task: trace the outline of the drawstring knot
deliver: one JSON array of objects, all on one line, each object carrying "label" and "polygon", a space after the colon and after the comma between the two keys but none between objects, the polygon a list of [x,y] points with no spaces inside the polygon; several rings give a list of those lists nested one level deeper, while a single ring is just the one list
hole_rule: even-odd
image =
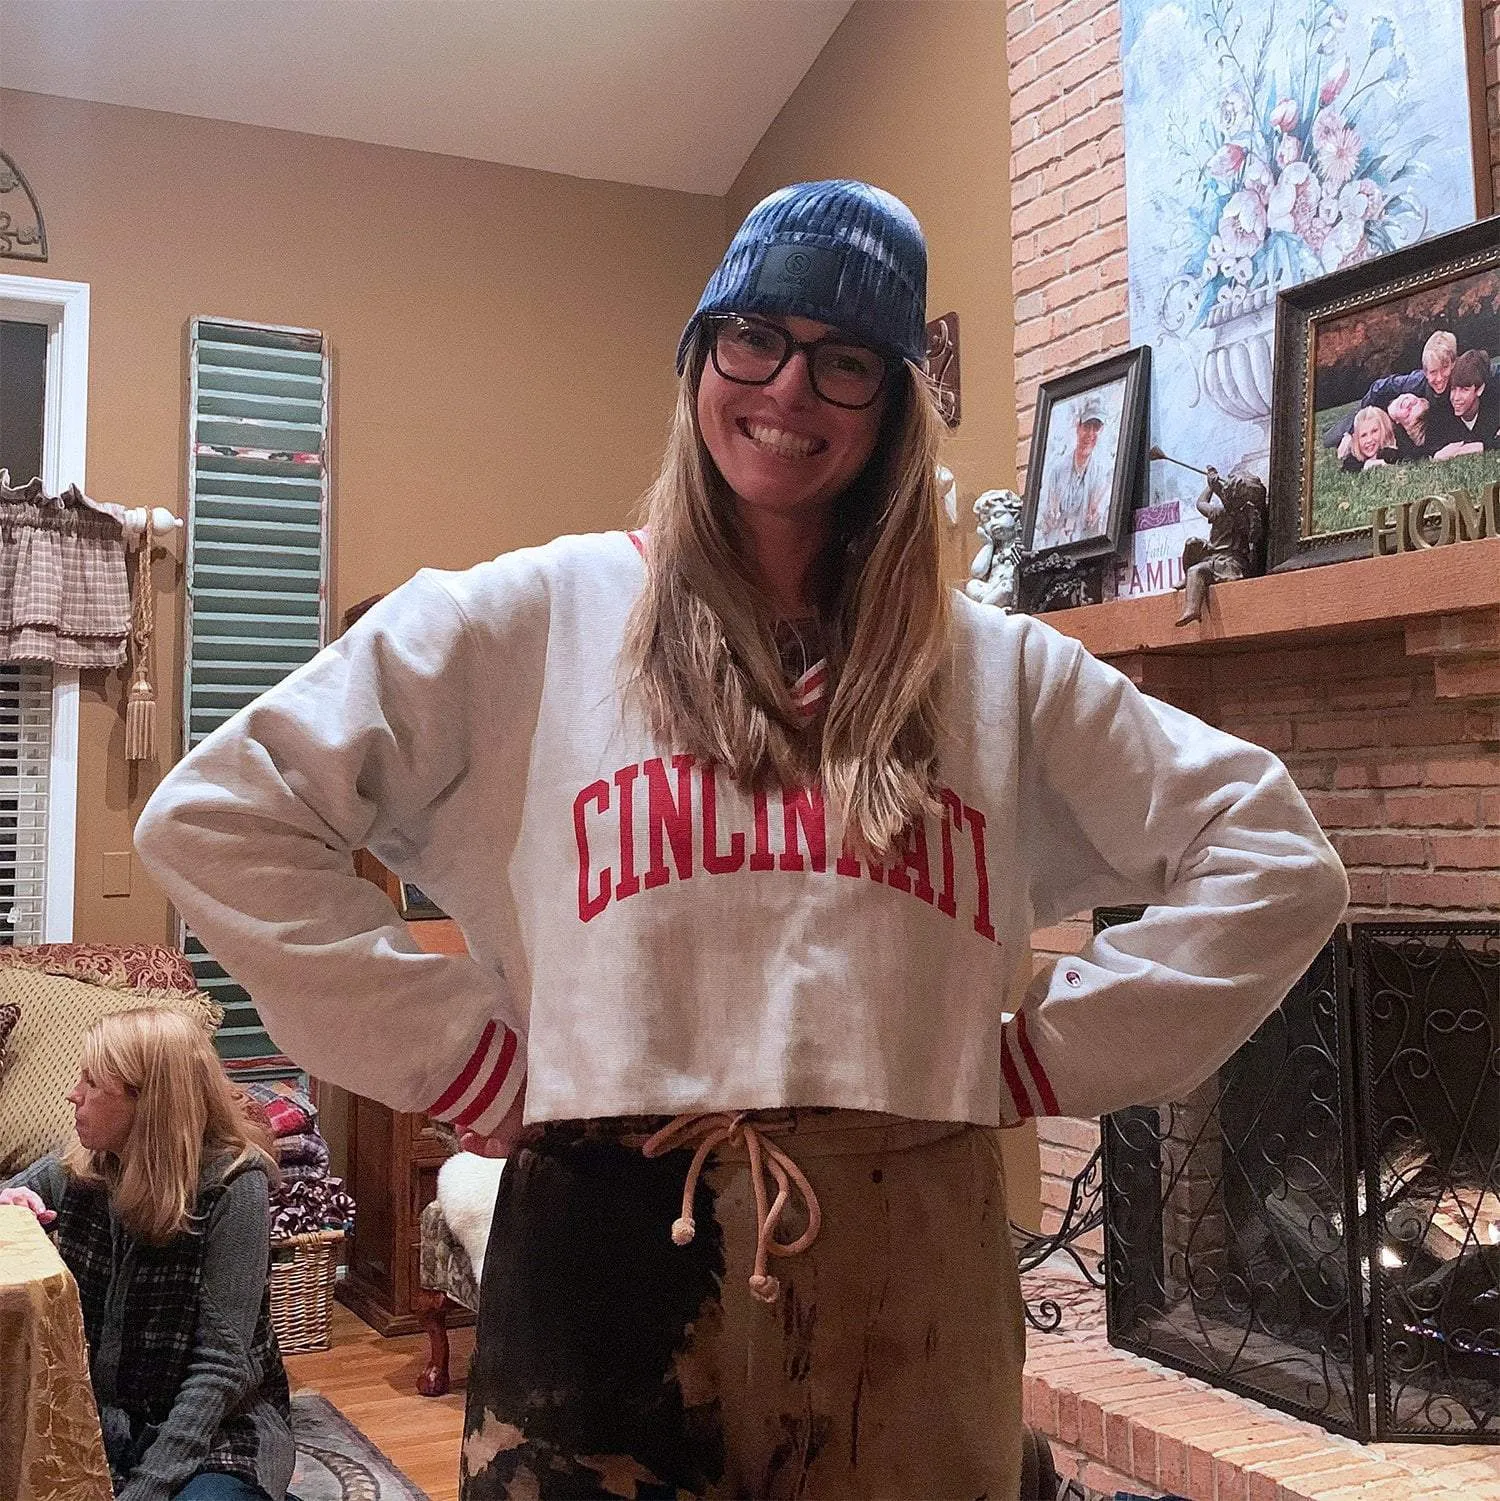
[{"label": "drawstring knot", "polygon": [[[696,1230],[692,1212],[697,1184],[708,1155],[721,1145],[743,1141],[749,1158],[751,1181],[756,1201],[757,1239],[754,1267],[748,1281],[750,1293],[764,1303],[775,1303],[780,1291],[780,1281],[767,1273],[768,1256],[792,1256],[811,1247],[821,1227],[821,1210],[812,1187],[793,1159],[766,1137],[765,1128],[756,1125],[747,1113],[687,1113],[676,1117],[642,1143],[643,1156],[652,1159],[696,1140],[697,1144],[684,1183],[681,1215],[671,1226],[671,1238],[678,1247],[692,1243]],[[775,1237],[795,1184],[806,1211],[807,1227],[795,1241],[781,1241]],[[767,1173],[776,1184],[776,1195],[768,1207]]]}]

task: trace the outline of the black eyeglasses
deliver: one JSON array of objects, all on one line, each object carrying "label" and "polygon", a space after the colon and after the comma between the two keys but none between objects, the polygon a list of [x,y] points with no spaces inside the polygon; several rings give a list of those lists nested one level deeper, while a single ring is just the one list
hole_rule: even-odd
[{"label": "black eyeglasses", "polygon": [[883,389],[888,373],[887,358],[875,350],[830,334],[812,341],[798,341],[778,325],[733,314],[710,315],[710,353],[714,367],[722,378],[739,384],[760,385],[771,383],[797,352],[804,352],[812,390],[823,400],[842,409],[860,410],[872,405]]}]

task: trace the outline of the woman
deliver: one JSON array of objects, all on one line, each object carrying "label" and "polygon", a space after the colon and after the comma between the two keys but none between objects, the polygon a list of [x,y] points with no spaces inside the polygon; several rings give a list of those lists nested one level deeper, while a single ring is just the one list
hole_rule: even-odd
[{"label": "woman", "polygon": [[[936,454],[941,422],[922,372],[926,249],[911,212],[880,189],[841,180],[785,188],[756,207],[736,235],[681,337],[676,412],[642,533],[564,539],[457,574],[420,573],[315,661],[209,739],[162,783],[137,831],[142,854],[214,954],[252,988],[278,1044],[323,1077],[457,1124],[472,1145],[510,1154],[486,1259],[463,1458],[466,1496],[1016,1496],[1023,1324],[994,1128],[1043,1112],[1091,1113],[1181,1094],[1229,1056],[1300,975],[1344,907],[1344,876],[1279,762],[1157,703],[1046,626],[973,604],[941,582]],[[363,844],[435,896],[463,927],[471,958],[420,955],[378,889],[352,875],[348,851]],[[1153,902],[1142,922],[1109,930],[1054,973],[1030,981],[1030,930],[1097,902]]]},{"label": "woman", "polygon": [[1348,451],[1342,456],[1340,466],[1344,472],[1355,474],[1399,461],[1401,456],[1397,448],[1393,423],[1387,412],[1378,406],[1361,407],[1356,413],[1349,437]]},{"label": "woman", "polygon": [[241,1113],[206,1032],[193,1020],[158,1007],[105,1016],[86,1035],[78,1080],[68,1097],[74,1108],[77,1142],[63,1158],[44,1157],[0,1189],[0,1202],[25,1204],[57,1232],[59,1251],[79,1284],[93,1383],[116,1493],[124,1501],[282,1501],[294,1467],[287,1380],[270,1322],[268,1177],[276,1172],[267,1137]]}]

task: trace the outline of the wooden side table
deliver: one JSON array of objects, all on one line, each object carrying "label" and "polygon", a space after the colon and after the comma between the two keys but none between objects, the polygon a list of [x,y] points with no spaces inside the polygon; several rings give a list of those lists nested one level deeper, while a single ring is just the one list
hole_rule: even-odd
[{"label": "wooden side table", "polygon": [[72,1501],[110,1501],[113,1495],[94,1395],[77,1285],[30,1209],[16,1205],[0,1205],[0,1436],[0,1496],[25,1501],[67,1497]]},{"label": "wooden side table", "polygon": [[[335,1295],[382,1335],[410,1334],[423,1327],[414,1298],[419,1289],[420,1217],[423,1209],[436,1197],[437,1170],[450,1151],[423,1115],[399,1113],[375,1101],[352,1095],[349,1102],[347,1187],[356,1204],[354,1229],[346,1248],[346,1274],[335,1286]],[[473,1321],[454,1316],[453,1324]]]}]

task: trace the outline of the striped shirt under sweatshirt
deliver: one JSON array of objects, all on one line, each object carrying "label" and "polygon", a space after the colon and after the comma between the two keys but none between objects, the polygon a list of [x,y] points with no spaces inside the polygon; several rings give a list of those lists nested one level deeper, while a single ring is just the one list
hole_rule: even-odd
[{"label": "striped shirt under sweatshirt", "polygon": [[[645,567],[626,533],[566,538],[458,573],[423,572],[368,613],[348,634],[213,734],[166,777],[142,816],[136,839],[144,861],[209,949],[249,989],[276,1043],[312,1073],[392,1105],[484,1131],[499,1123],[526,1075],[528,1120],[820,1105],[994,1125],[1048,1112],[1082,1116],[1181,1095],[1229,1057],[1302,973],[1344,910],[1344,873],[1278,759],[1141,694],[1124,678],[1045,625],[954,597],[955,630],[938,751],[938,808],[910,830],[898,859],[876,866],[848,850],[818,786],[745,793],[715,767],[654,740],[622,684],[621,640]],[[432,896],[462,927],[469,955],[422,954],[379,888],[353,875],[349,851],[364,845]],[[1132,902],[1149,910],[1033,980],[1029,932],[1094,905]]]}]

